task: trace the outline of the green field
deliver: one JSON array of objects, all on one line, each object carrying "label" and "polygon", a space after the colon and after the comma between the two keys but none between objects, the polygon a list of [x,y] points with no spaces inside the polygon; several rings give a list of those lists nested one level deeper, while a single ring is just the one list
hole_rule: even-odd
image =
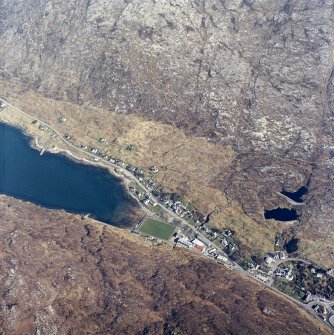
[{"label": "green field", "polygon": [[160,239],[167,240],[171,237],[175,230],[175,226],[152,218],[147,218],[144,223],[140,226],[139,230],[142,234],[147,235],[149,235]]}]

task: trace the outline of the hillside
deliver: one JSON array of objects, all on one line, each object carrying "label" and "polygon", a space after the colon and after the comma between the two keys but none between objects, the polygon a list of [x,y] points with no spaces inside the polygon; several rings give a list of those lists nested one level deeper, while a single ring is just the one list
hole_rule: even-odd
[{"label": "hillside", "polygon": [[38,334],[42,335],[65,334],[183,334],[297,334],[330,334],[320,327],[320,323],[285,299],[219,265],[183,250],[174,250],[168,245],[155,246],[150,242],[121,230],[59,211],[48,210],[23,202],[1,196],[0,201],[1,228],[0,233],[0,293],[2,297],[0,325],[3,334],[18,335]]}]

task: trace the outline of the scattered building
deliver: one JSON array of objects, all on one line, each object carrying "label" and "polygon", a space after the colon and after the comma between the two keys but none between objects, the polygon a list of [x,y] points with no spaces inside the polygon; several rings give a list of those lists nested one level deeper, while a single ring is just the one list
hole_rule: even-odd
[{"label": "scattered building", "polygon": [[183,238],[179,238],[177,241],[177,243],[184,244],[182,245],[189,247],[187,248],[191,248],[193,247],[193,243],[188,240],[187,240]]},{"label": "scattered building", "polygon": [[224,237],[221,242],[222,247],[225,248],[228,244],[228,242]]},{"label": "scattered building", "polygon": [[218,249],[215,248],[208,250],[208,254],[215,254],[217,250]]},{"label": "scattered building", "polygon": [[233,236],[231,235],[233,234],[232,231],[230,229],[225,229],[223,232],[223,234],[227,237]]},{"label": "scattered building", "polygon": [[312,297],[312,295],[310,291],[307,291],[304,296],[302,300],[306,303],[309,303],[307,302],[311,301]]},{"label": "scattered building", "polygon": [[99,142],[105,145],[108,145],[108,141],[104,138],[99,138]]},{"label": "scattered building", "polygon": [[281,260],[285,260],[286,258],[284,251],[280,251],[276,252],[276,258],[280,259]]},{"label": "scattered building", "polygon": [[292,281],[293,280],[292,269],[288,267],[284,267],[286,268],[279,268],[275,271],[275,275],[278,277],[279,277],[288,281]]},{"label": "scattered building", "polygon": [[272,275],[272,270],[269,268],[265,266],[260,266],[258,269],[258,273],[260,273],[264,275],[269,277],[270,276]]},{"label": "scattered building", "polygon": [[0,100],[0,108],[3,108],[7,106],[7,103],[4,101]]},{"label": "scattered building", "polygon": [[255,271],[259,269],[260,265],[255,263],[248,263],[249,272],[250,271]]},{"label": "scattered building", "polygon": [[124,161],[123,161],[119,159],[115,159],[115,164],[119,166],[125,166],[125,165]]},{"label": "scattered building", "polygon": [[149,171],[153,173],[157,173],[159,171],[157,167],[155,166],[151,166],[149,169]]},{"label": "scattered building", "polygon": [[328,309],[325,307],[321,305],[317,304],[315,305],[313,305],[312,308],[323,321],[326,321],[328,313]]},{"label": "scattered building", "polygon": [[218,261],[228,262],[228,258],[227,257],[222,255],[218,255],[217,258]]},{"label": "scattered building", "polygon": [[268,253],[265,258],[265,260],[264,258],[266,264],[270,265],[275,262],[276,262],[277,257],[276,256],[276,255],[272,253]]},{"label": "scattered building", "polygon": [[189,248],[192,248],[194,245],[193,244],[186,235],[180,234],[178,234],[173,242],[178,243]]},{"label": "scattered building", "polygon": [[202,241],[198,238],[195,238],[192,242],[194,244],[194,248],[196,251],[203,252],[207,249],[208,245]]},{"label": "scattered building", "polygon": [[42,124],[39,126],[40,131],[41,130],[48,130],[48,127],[46,125]]}]

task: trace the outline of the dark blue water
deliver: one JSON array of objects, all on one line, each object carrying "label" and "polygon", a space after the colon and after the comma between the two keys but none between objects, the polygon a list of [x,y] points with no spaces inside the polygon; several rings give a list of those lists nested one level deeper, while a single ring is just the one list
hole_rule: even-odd
[{"label": "dark blue water", "polygon": [[286,196],[295,201],[296,202],[300,202],[300,204],[303,200],[303,196],[308,193],[308,188],[305,186],[303,186],[300,188],[295,192],[290,192],[283,190],[281,193]]},{"label": "dark blue water", "polygon": [[17,129],[0,123],[0,193],[31,202],[50,208],[63,209],[69,212],[83,214],[89,214],[98,220],[118,226],[131,226],[131,217],[138,208],[135,200],[128,196],[124,187],[119,179],[112,175],[105,169],[77,163],[61,155],[46,153],[41,156],[37,150],[32,149],[29,145],[30,139]]},{"label": "dark blue water", "polygon": [[299,217],[295,209],[279,208],[275,208],[277,209],[269,210],[265,210],[264,213],[265,219],[274,219],[280,221],[288,221],[295,220]]},{"label": "dark blue water", "polygon": [[284,249],[289,253],[292,253],[297,251],[298,249],[298,243],[299,239],[295,238],[292,238],[291,240],[284,245]]}]

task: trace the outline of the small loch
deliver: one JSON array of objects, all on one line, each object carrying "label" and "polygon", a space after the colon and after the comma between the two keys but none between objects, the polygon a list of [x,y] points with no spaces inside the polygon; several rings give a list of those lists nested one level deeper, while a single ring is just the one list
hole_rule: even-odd
[{"label": "small loch", "polygon": [[277,209],[270,210],[266,210],[264,211],[264,215],[265,219],[272,219],[280,221],[292,221],[298,219],[299,216],[298,215],[296,210],[295,209],[281,208],[275,208]]},{"label": "small loch", "polygon": [[298,203],[302,203],[304,195],[306,195],[308,191],[308,188],[305,186],[301,186],[297,191],[293,192],[291,192],[283,190],[281,193],[283,195]]}]

